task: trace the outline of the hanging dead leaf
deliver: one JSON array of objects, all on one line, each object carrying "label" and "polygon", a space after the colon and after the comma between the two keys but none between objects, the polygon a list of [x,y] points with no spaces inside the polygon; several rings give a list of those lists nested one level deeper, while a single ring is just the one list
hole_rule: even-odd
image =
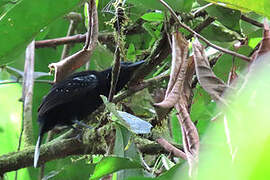
[{"label": "hanging dead leaf", "polygon": [[205,91],[209,93],[211,97],[215,100],[221,100],[221,97],[227,87],[227,85],[213,73],[208,60],[205,53],[204,48],[197,38],[196,38],[194,42],[193,43],[193,49],[195,65],[196,73],[199,82]]},{"label": "hanging dead leaf", "polygon": [[180,94],[180,103],[186,105],[184,106],[188,109],[191,103],[193,95],[192,87],[192,82],[193,76],[195,73],[195,66],[193,56],[190,56],[188,60],[188,65],[183,86],[182,92]]},{"label": "hanging dead leaf", "polygon": [[189,166],[189,175],[190,177],[193,176],[196,171],[198,162],[199,152],[199,148],[200,146],[199,141],[199,137],[198,132],[196,127],[192,121],[189,114],[187,109],[184,104],[177,103],[175,106],[175,107],[179,114],[177,116],[179,122],[181,126],[182,131],[183,143],[184,151],[186,155]]},{"label": "hanging dead leaf", "polygon": [[51,63],[49,66],[50,70],[54,69],[55,73],[54,82],[58,82],[64,79],[65,77],[76,69],[89,62],[91,56],[96,46],[98,37],[98,23],[97,10],[96,5],[94,0],[89,0],[88,4],[90,4],[88,9],[89,15],[88,19],[89,23],[89,29],[86,38],[85,44],[83,48],[83,49],[72,55],[67,57],[60,61],[56,63]]},{"label": "hanging dead leaf", "polygon": [[174,32],[172,38],[172,62],[170,78],[166,92],[165,99],[160,103],[154,105],[159,106],[165,108],[170,108],[174,106],[177,102],[179,100],[180,94],[182,90],[185,77],[185,75],[188,63],[187,54],[188,56],[188,43],[185,39],[180,32]]},{"label": "hanging dead leaf", "polygon": [[233,63],[231,70],[229,74],[229,76],[227,84],[230,85],[231,85],[234,80],[237,79],[238,76],[236,72],[237,66],[234,64]]}]

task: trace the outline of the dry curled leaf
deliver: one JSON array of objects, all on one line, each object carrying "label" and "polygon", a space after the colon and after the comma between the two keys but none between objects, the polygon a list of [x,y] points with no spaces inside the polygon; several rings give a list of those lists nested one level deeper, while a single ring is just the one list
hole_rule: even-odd
[{"label": "dry curled leaf", "polygon": [[208,60],[205,53],[204,48],[197,38],[193,43],[193,49],[195,65],[196,73],[199,82],[205,91],[209,93],[211,97],[215,100],[221,100],[221,97],[227,87],[227,85],[213,73]]},{"label": "dry curled leaf", "polygon": [[167,89],[165,97],[165,99],[160,103],[154,104],[156,105],[165,108],[170,108],[174,106],[180,98],[180,94],[182,90],[185,77],[186,70],[188,65],[188,61],[187,57],[188,53],[188,43],[185,39],[180,32],[174,32],[172,38],[172,64],[170,78]]},{"label": "dry curled leaf", "polygon": [[236,73],[237,66],[233,64],[233,65],[229,74],[228,80],[227,84],[229,85],[233,84],[231,83],[238,78],[237,71]]},{"label": "dry curled leaf", "polygon": [[198,132],[196,127],[192,121],[189,114],[186,106],[182,104],[178,103],[175,106],[175,107],[179,114],[177,116],[178,120],[181,125],[183,141],[184,151],[186,155],[189,166],[189,176],[191,176],[196,172],[197,164],[198,164],[199,148],[200,144],[199,143],[199,137]]},{"label": "dry curled leaf", "polygon": [[89,4],[91,4],[88,9],[89,13],[89,23],[90,21],[89,26],[90,26],[88,31],[84,48],[76,53],[68,57],[67,57],[60,61],[56,63],[51,63],[49,66],[50,70],[54,69],[55,71],[55,75],[54,82],[58,82],[65,78],[66,76],[89,61],[93,51],[97,43],[98,33],[98,26],[97,9],[94,0],[90,0]]},{"label": "dry curled leaf", "polygon": [[193,95],[192,87],[192,82],[193,76],[195,73],[195,68],[193,56],[190,56],[188,59],[188,64],[184,81],[183,86],[182,92],[180,94],[180,104],[184,104],[187,109],[191,103]]}]

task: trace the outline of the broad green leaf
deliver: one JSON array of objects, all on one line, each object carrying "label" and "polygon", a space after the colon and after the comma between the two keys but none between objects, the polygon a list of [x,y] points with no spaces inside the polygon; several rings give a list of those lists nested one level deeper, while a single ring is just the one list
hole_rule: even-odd
[{"label": "broad green leaf", "polygon": [[[0,85],[0,115],[1,113],[0,120],[0,137],[1,141],[0,156],[11,152],[16,152],[19,140],[19,136],[21,131],[21,123],[22,103],[18,101],[21,97],[21,86],[18,84],[10,84],[8,85]],[[26,168],[25,169],[19,170],[18,175],[21,179],[25,179],[26,180],[30,179],[30,176]],[[15,172],[10,172],[6,174],[5,173],[5,178],[10,179],[14,179]]]},{"label": "broad green leaf", "polygon": [[[140,162],[140,156],[138,152],[138,150],[135,144],[134,144],[131,132],[129,131],[124,127],[120,125],[116,125],[116,138],[114,148],[114,154],[118,156],[119,157],[123,157],[131,159],[134,161]],[[131,176],[138,175],[142,175],[143,173],[144,172],[140,169],[125,169],[127,170],[120,171],[116,173],[113,174],[113,179],[115,178],[118,180],[124,180],[129,177]]]},{"label": "broad green leaf", "polygon": [[[180,163],[176,165],[171,168],[167,171],[163,173],[158,177],[154,178],[144,177],[141,176],[131,177],[126,180],[177,180],[179,179],[179,175],[182,175],[179,173],[183,173],[180,171],[178,171],[184,169],[180,167],[181,165]],[[182,179],[189,179],[186,177],[184,178]]]},{"label": "broad green leaf", "polygon": [[268,0],[255,0],[257,1],[251,0],[208,0],[206,1],[211,2],[225,6],[224,5],[230,8],[236,9],[241,11],[246,12],[252,11],[256,13],[264,16],[270,18],[270,1]]},{"label": "broad green leaf", "polygon": [[237,39],[237,34],[235,32],[231,31],[224,27],[220,26],[216,24],[212,24],[206,27],[206,28],[202,30],[200,34],[206,38],[211,41],[218,41],[223,43],[226,42],[231,42]]},{"label": "broad green leaf", "polygon": [[113,53],[107,48],[104,45],[98,44],[95,49],[91,57],[90,62],[90,69],[95,70],[96,70],[100,71],[105,69],[111,66],[111,65],[113,61]]},{"label": "broad green leaf", "polygon": [[46,163],[45,174],[45,175],[44,179],[49,178],[47,179],[59,180],[68,179],[66,180],[79,179],[87,179],[91,176],[89,175],[94,172],[95,164],[91,164],[87,163],[87,159],[82,159],[81,156],[74,156],[70,157],[67,157],[63,159],[60,159]]},{"label": "broad green leaf", "polygon": [[27,45],[43,28],[51,23],[56,19],[62,16],[66,13],[70,11],[79,4],[80,0],[64,0],[60,1],[50,0],[42,1],[44,0],[21,0],[12,8],[0,18],[0,37],[1,41],[0,48],[0,65],[12,61],[16,57],[23,52]]},{"label": "broad green leaf", "polygon": [[[260,29],[262,30],[262,28],[256,26],[251,24],[250,23],[243,20],[240,21],[241,29],[243,34],[248,35]],[[245,16],[258,22],[263,22],[264,17],[257,14],[253,12],[245,14]],[[262,32],[260,35],[261,38],[262,34]]]},{"label": "broad green leaf", "polygon": [[135,116],[125,112],[119,111],[117,111],[115,105],[112,103],[108,102],[107,98],[106,97],[101,95],[101,97],[106,107],[113,115],[117,117],[118,120],[115,122],[117,122],[125,127],[132,132],[136,134],[141,134],[150,133],[152,126],[151,124]]},{"label": "broad green leaf", "polygon": [[[211,5],[213,6],[210,6],[205,9],[209,15],[216,18],[217,20],[218,21],[226,27],[239,33],[240,33],[240,18],[241,14],[240,11],[238,11],[224,7],[215,5]],[[206,2],[200,0],[199,3],[203,5],[205,5],[208,3],[204,3]]]},{"label": "broad green leaf", "polygon": [[119,157],[104,157],[100,162],[96,164],[94,172],[90,179],[98,179],[109,174],[116,172],[120,170],[128,169],[141,168],[143,167],[137,162],[131,160],[127,158]]},{"label": "broad green leaf", "polygon": [[164,19],[164,14],[160,12],[152,12],[144,14],[141,18],[147,21],[151,21],[149,22],[154,21],[163,21]]}]

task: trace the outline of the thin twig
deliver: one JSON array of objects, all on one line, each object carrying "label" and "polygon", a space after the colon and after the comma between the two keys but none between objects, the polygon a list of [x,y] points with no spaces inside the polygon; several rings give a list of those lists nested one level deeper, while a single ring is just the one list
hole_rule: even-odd
[{"label": "thin twig", "polygon": [[[214,21],[215,21],[215,19],[211,17],[209,17],[204,20],[204,21],[194,28],[194,31],[198,33],[200,32]],[[191,34],[186,37],[187,40],[191,39],[193,35]]]},{"label": "thin twig", "polygon": [[177,23],[182,27],[203,41],[208,45],[220,51],[230,55],[235,56],[244,60],[248,62],[252,61],[251,60],[250,58],[240,54],[226,49],[216,45],[212,43],[202,36],[193,30],[191,28],[180,21],[177,16],[173,9],[165,2],[163,0],[159,0],[171,13]]},{"label": "thin twig", "polygon": [[114,65],[112,69],[112,73],[111,77],[112,77],[110,90],[109,93],[108,101],[111,102],[113,99],[113,95],[114,97],[117,82],[119,77],[120,69],[120,64],[121,60],[120,55],[120,49],[118,45],[116,48],[114,61]]},{"label": "thin twig", "polygon": [[[22,83],[22,80],[6,80],[8,81],[4,81],[0,82],[0,85],[11,84],[18,83]],[[35,83],[39,83],[52,84],[50,85],[54,84],[53,81],[47,80],[34,80]]]},{"label": "thin twig", "polygon": [[208,3],[210,4],[206,4],[206,5],[199,8],[193,13],[192,12],[192,16],[194,16],[194,17],[200,12],[209,7],[213,5],[213,3]]},{"label": "thin twig", "polygon": [[[58,38],[45,40],[36,41],[35,44],[35,48],[42,48],[49,47],[53,47],[65,44],[82,43],[84,43],[86,39],[86,35],[87,33],[83,34],[79,34],[67,37]],[[136,25],[131,26],[126,29],[125,29],[123,33],[126,35],[131,35],[143,33],[146,31],[142,28],[143,21],[139,19],[135,24]],[[101,33],[103,32],[99,33],[98,38],[99,42],[100,42],[107,45],[108,46],[113,46],[114,49],[115,44],[114,37],[113,33]]]},{"label": "thin twig", "polygon": [[[69,27],[67,33],[67,37],[74,35],[76,28],[78,24],[78,22],[82,20],[81,14],[76,13],[72,12],[66,17],[70,20],[70,22]],[[65,57],[69,56],[69,53],[71,45],[69,44],[65,44],[62,51],[61,58],[62,59],[67,58]]]},{"label": "thin twig", "polygon": [[79,34],[72,36],[59,38],[51,39],[36,41],[35,44],[35,48],[41,48],[50,47],[54,47],[59,45],[68,44],[77,43],[81,43],[85,42],[86,38],[86,35],[87,33],[83,34]]}]

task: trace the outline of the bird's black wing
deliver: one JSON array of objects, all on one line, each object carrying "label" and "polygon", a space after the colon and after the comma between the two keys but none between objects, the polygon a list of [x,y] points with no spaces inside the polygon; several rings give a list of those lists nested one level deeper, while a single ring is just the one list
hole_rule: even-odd
[{"label": "bird's black wing", "polygon": [[99,82],[98,79],[97,72],[91,71],[86,71],[84,72],[76,73],[62,81],[54,85],[47,95],[44,98],[38,110],[40,116],[44,114],[53,108],[62,104],[67,103],[73,100],[73,99],[80,98],[80,96],[84,96],[88,91],[88,93],[90,92],[97,87]]}]

